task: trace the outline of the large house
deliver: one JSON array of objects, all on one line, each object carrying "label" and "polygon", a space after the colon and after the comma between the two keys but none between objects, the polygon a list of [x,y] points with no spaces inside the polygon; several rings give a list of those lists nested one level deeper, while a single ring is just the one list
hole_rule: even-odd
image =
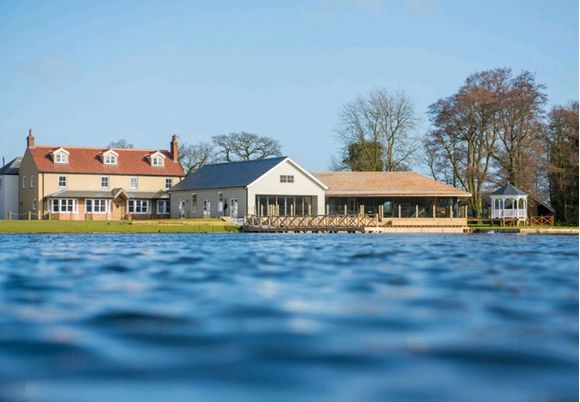
[{"label": "large house", "polygon": [[36,145],[34,136],[30,130],[27,139],[27,148],[21,163],[18,176],[19,210],[20,215],[31,215],[33,219],[104,220],[114,219],[165,218],[170,217],[170,203],[168,190],[182,179],[184,175],[183,170],[178,161],[178,150],[177,137],[173,136],[169,150],[153,150],[92,147],[58,146]]},{"label": "large house", "polygon": [[324,214],[325,191],[327,187],[315,177],[300,166],[289,157],[277,157],[259,160],[212,164],[206,165],[187,177],[171,189],[171,217],[177,218],[228,216],[234,218],[239,218],[249,215],[261,215],[298,216]]},{"label": "large house", "polygon": [[0,168],[0,219],[18,219],[18,175],[22,157],[17,157]]}]

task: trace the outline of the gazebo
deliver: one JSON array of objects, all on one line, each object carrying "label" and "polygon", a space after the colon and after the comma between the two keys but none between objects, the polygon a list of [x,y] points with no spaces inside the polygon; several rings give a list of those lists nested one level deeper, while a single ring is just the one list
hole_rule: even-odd
[{"label": "gazebo", "polygon": [[515,187],[509,183],[508,183],[493,192],[490,196],[491,200],[491,219],[504,219],[506,218],[516,220],[518,224],[522,220],[527,221],[528,216],[527,212],[528,204],[527,200],[528,196],[525,192]]}]

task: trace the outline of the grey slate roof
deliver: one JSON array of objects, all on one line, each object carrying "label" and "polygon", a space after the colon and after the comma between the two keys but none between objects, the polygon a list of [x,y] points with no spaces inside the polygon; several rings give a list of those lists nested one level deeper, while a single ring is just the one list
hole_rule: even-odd
[{"label": "grey slate roof", "polygon": [[528,195],[525,192],[515,187],[509,183],[508,183],[494,191],[491,195],[500,195],[511,196],[524,195]]},{"label": "grey slate roof", "polygon": [[17,157],[2,167],[0,167],[0,175],[17,175],[19,174],[19,170],[22,158],[21,157]]},{"label": "grey slate roof", "polygon": [[287,158],[287,156],[257,160],[210,164],[204,166],[171,188],[169,191],[183,191],[209,189],[244,187],[250,184]]}]

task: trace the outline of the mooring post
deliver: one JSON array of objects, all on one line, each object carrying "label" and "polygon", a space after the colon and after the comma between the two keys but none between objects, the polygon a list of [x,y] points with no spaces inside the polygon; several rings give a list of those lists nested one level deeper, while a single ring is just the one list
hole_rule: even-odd
[{"label": "mooring post", "polygon": [[31,215],[32,215],[30,210],[29,209],[27,216],[28,214],[28,220],[31,220]]},{"label": "mooring post", "polygon": [[8,211],[8,220],[12,220],[12,212],[10,211]]}]

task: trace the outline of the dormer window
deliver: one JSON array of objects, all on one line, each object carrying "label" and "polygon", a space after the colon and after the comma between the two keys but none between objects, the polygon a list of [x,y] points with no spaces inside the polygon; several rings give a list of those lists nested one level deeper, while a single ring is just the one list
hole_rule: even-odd
[{"label": "dormer window", "polygon": [[111,150],[107,150],[109,151],[104,152],[102,156],[103,160],[104,165],[117,165],[118,159],[118,155],[115,151]]},{"label": "dormer window", "polygon": [[164,165],[165,155],[158,151],[149,156],[150,160],[151,166],[158,167],[163,167]]},{"label": "dormer window", "polygon": [[52,152],[53,158],[54,163],[61,164],[67,164],[69,161],[69,152],[63,148],[62,147]]}]

